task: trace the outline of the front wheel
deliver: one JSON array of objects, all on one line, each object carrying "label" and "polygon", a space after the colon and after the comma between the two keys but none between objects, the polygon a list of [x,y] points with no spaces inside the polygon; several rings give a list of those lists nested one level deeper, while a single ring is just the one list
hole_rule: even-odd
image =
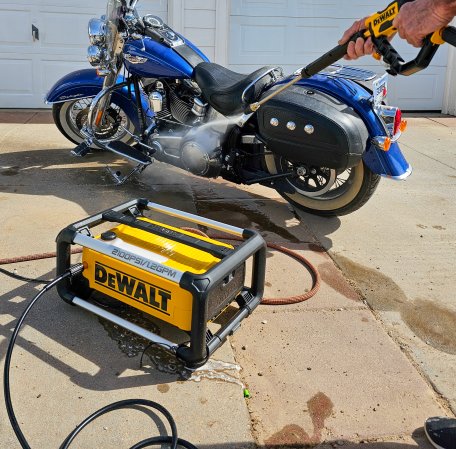
[{"label": "front wheel", "polygon": [[294,189],[296,193],[287,193],[285,189],[277,191],[297,210],[322,216],[337,216],[349,214],[361,208],[373,195],[379,183],[381,177],[370,170],[362,161],[356,166],[341,172],[336,170],[322,167],[303,167],[285,160],[276,156],[271,155],[266,157],[266,165],[269,173],[276,174],[286,171],[293,170],[296,176],[287,178],[286,182]]},{"label": "front wheel", "polygon": [[[59,103],[53,105],[53,118],[56,125],[62,134],[69,140],[79,145],[85,139],[80,131],[86,124],[92,99],[88,98]],[[105,115],[105,123],[95,137],[102,142],[117,141],[121,141],[125,143],[131,143],[132,139],[130,134],[126,130],[133,134],[135,130],[134,125],[122,109],[113,102],[107,109]]]}]

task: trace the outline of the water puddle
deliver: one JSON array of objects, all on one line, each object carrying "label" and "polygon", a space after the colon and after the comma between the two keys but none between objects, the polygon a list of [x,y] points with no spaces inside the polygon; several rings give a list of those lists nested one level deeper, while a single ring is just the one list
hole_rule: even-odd
[{"label": "water puddle", "polygon": [[438,350],[452,355],[456,355],[456,312],[429,299],[417,298],[411,301],[396,282],[379,271],[361,265],[341,255],[336,255],[335,260],[346,276],[356,282],[370,306],[379,311],[395,311],[400,313],[402,319],[408,326],[422,341]]},{"label": "water puddle", "polygon": [[239,365],[221,361],[212,359],[210,359],[204,366],[199,368],[193,372],[189,380],[196,382],[200,382],[205,379],[210,380],[216,380],[236,384],[243,388],[245,387],[239,378],[234,375],[241,372],[241,368]]},{"label": "water puddle", "polygon": [[[248,202],[242,203],[238,201],[208,200],[198,200],[196,202],[196,207],[199,215],[216,220],[224,222],[228,220],[230,224],[242,228],[254,228],[261,232],[261,231],[275,234],[293,243],[300,243],[299,239],[285,228],[274,223],[267,214],[262,212],[265,208],[265,203],[260,201]],[[214,190],[214,197],[216,197]]]},{"label": "water puddle", "polygon": [[[219,381],[236,384],[243,388],[245,387],[238,376],[242,368],[239,365],[214,359],[210,359],[204,366],[193,371],[186,368],[183,363],[179,360],[170,352],[159,346],[152,344],[147,340],[129,331],[118,325],[99,317],[100,324],[101,323],[111,339],[117,342],[119,349],[129,358],[141,357],[140,361],[139,368],[151,373],[155,371],[175,376],[177,381],[190,381],[199,382],[206,380]],[[126,320],[161,336],[161,331],[157,324],[146,315],[134,309],[118,308],[115,313]]]}]

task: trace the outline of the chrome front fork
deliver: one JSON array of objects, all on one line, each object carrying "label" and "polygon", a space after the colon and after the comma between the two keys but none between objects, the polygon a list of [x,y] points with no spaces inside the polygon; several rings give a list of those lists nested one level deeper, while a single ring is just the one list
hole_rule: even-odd
[{"label": "chrome front fork", "polygon": [[117,88],[116,84],[117,76],[116,72],[107,75],[103,84],[103,88],[92,101],[89,110],[85,131],[87,138],[92,140],[91,144],[94,142],[95,136],[103,124],[106,110],[109,106],[114,88]]}]

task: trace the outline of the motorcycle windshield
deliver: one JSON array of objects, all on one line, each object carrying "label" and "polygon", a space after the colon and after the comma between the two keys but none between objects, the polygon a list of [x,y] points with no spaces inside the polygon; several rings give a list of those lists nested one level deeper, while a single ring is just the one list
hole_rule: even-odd
[{"label": "motorcycle windshield", "polygon": [[111,62],[115,55],[115,51],[114,47],[118,36],[119,26],[120,21],[123,17],[126,5],[125,0],[108,0],[107,4],[106,19],[106,28],[107,32],[106,39],[106,45],[108,54],[108,58]]}]

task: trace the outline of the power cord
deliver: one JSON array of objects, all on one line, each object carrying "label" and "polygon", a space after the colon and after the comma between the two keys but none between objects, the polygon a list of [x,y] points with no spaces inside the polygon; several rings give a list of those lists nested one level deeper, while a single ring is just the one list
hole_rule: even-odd
[{"label": "power cord", "polygon": [[[161,405],[152,401],[141,399],[132,399],[117,402],[104,407],[91,415],[78,425],[64,441],[59,449],[68,449],[78,434],[87,426],[101,416],[112,411],[140,405],[152,408],[160,412],[164,415],[170,426],[171,430],[171,436],[163,436],[153,437],[142,441],[134,445],[129,449],[140,449],[165,444],[170,444],[170,449],[177,449],[178,446],[188,449],[199,449],[187,441],[178,438],[177,429],[174,419],[167,409]],[[43,296],[64,279],[81,274],[84,269],[83,264],[76,264],[68,269],[67,271],[44,287],[31,301],[19,319],[11,337],[8,347],[5,359],[4,372],[4,392],[6,407],[9,419],[13,429],[22,449],[31,449],[21,429],[16,417],[12,403],[10,387],[10,369],[13,350],[18,336],[25,319],[33,307]]]}]

